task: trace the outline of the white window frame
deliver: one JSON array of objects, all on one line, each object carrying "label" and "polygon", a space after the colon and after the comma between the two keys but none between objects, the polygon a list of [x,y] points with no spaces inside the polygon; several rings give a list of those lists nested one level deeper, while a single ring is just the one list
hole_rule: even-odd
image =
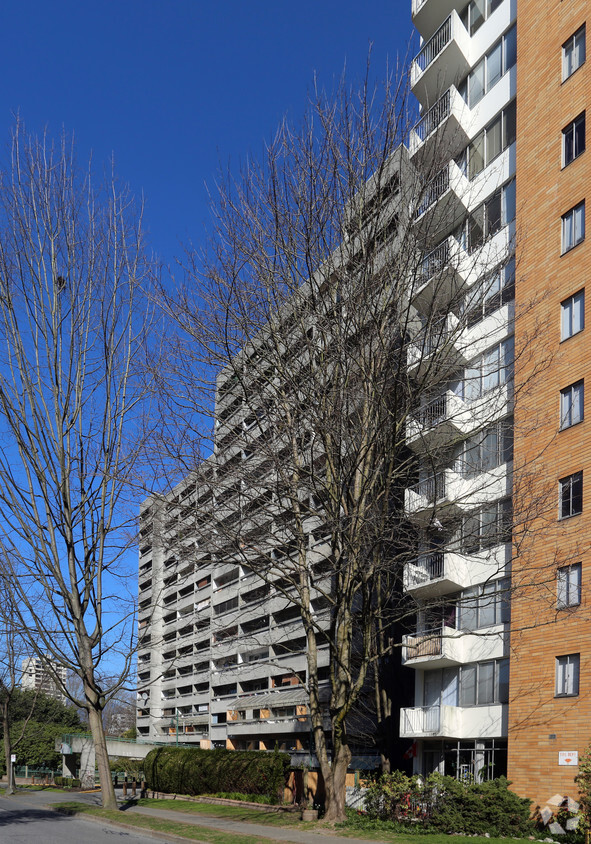
[{"label": "white window frame", "polygon": [[565,254],[584,241],[585,237],[585,200],[584,199],[564,214],[561,219],[561,254]]},{"label": "white window frame", "polygon": [[585,290],[581,289],[571,296],[561,302],[561,340],[564,341],[581,332],[585,326]]},{"label": "white window frame", "polygon": [[586,57],[586,26],[584,23],[562,46],[562,78],[564,82],[573,75],[577,69],[584,64]]},{"label": "white window frame", "polygon": [[573,426],[583,421],[584,417],[584,380],[581,379],[560,391],[560,429],[564,430]]},{"label": "white window frame", "polygon": [[[563,168],[569,165],[585,151],[586,143],[586,112],[583,111],[563,128],[562,133],[562,164]],[[582,145],[577,149],[576,144],[576,140],[578,136],[577,131],[582,124],[583,129],[582,138]],[[572,147],[572,156],[568,157],[569,147]]]},{"label": "white window frame", "polygon": [[[583,472],[579,471],[566,476],[559,480],[559,519],[565,519],[582,514],[583,509]],[[573,494],[574,483],[581,484],[580,509],[575,510],[573,501],[575,497]]]},{"label": "white window frame", "polygon": [[555,697],[578,696],[579,692],[580,660],[580,654],[576,653],[556,657],[555,664]]},{"label": "white window frame", "polygon": [[561,567],[557,569],[557,609],[565,609],[571,607],[579,606],[581,602],[582,572],[582,565],[581,562]]}]

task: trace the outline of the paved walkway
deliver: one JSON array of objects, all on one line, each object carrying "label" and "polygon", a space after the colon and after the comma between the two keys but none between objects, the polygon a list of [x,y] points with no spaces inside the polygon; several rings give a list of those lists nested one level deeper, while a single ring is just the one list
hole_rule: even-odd
[{"label": "paved walkway", "polygon": [[[147,807],[139,807],[129,803],[121,813],[117,823],[126,824],[126,815],[137,814],[151,816],[193,825],[197,828],[201,827],[215,829],[236,835],[249,835],[258,838],[262,844],[269,840],[289,842],[296,844],[368,844],[368,839],[343,837],[334,834],[328,829],[323,833],[319,833],[291,828],[237,821],[203,814]],[[22,803],[41,808],[50,808],[52,804],[73,800],[93,805],[101,805],[100,792],[67,794],[52,792],[28,792],[20,789],[17,799]],[[179,837],[160,832],[151,834],[146,830],[141,830],[146,837],[181,841]],[[391,842],[380,842],[373,840],[373,844],[391,844]],[[118,797],[121,801],[122,793],[118,788]],[[125,826],[131,831],[133,827]],[[107,822],[100,820],[103,824]]]},{"label": "paved walkway", "polygon": [[[277,826],[269,826],[247,822],[241,822],[217,817],[166,809],[131,806],[121,813],[121,820],[125,823],[125,817],[127,813],[155,816],[175,821],[219,830],[235,834],[256,836],[260,838],[262,844],[267,839],[273,839],[278,841],[295,842],[295,844],[368,844],[368,839],[344,837],[332,834],[328,829],[326,834],[312,832]],[[372,839],[374,844],[381,843]],[[384,844],[389,842],[380,842]]]}]

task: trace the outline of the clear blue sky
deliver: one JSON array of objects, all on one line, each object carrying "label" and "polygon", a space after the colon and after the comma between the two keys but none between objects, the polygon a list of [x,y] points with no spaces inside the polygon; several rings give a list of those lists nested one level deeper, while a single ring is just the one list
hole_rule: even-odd
[{"label": "clear blue sky", "polygon": [[0,20],[3,34],[0,95],[0,140],[7,141],[14,113],[19,111],[29,130],[37,132],[46,127],[57,136],[63,127],[76,136],[81,161],[91,152],[101,164],[113,151],[119,176],[146,199],[146,215],[152,246],[166,261],[179,251],[179,240],[198,242],[207,216],[206,184],[212,185],[219,163],[236,163],[247,154],[259,154],[263,138],[269,138],[284,112],[296,120],[301,115],[314,73],[326,88],[340,75],[346,62],[348,79],[362,79],[370,42],[373,46],[372,68],[376,78],[385,75],[386,63],[405,59],[411,34],[410,0],[367,0],[361,2],[323,0],[96,0],[25,0],[3,4]]}]

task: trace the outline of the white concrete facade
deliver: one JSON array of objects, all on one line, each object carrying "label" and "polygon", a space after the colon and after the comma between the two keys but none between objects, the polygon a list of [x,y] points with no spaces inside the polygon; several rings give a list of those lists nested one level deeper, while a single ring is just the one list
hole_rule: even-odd
[{"label": "white concrete facade", "polygon": [[[413,299],[418,311],[429,317],[435,303],[455,326],[448,386],[421,406],[416,418],[407,424],[407,441],[420,460],[419,483],[406,491],[406,512],[431,538],[416,561],[405,566],[404,589],[417,603],[417,631],[403,638],[403,663],[415,670],[415,705],[400,712],[400,735],[416,743],[414,765],[417,772],[439,771],[458,776],[486,777],[503,773],[506,758],[508,681],[508,598],[511,554],[510,529],[512,474],[512,387],[510,377],[513,323],[511,246],[514,238],[515,114],[516,76],[514,42],[517,0],[412,0],[413,21],[421,36],[421,48],[411,67],[411,86],[421,105],[421,116],[410,137],[411,160],[426,164],[441,156],[441,185],[417,217],[417,224],[427,217],[431,238],[437,229],[440,239],[426,260],[425,281]],[[505,439],[504,455],[480,468],[469,464],[464,440],[474,432],[484,433],[495,425]],[[496,264],[506,291],[478,313],[468,312],[477,297],[470,293],[494,274]],[[484,230],[476,251],[470,238],[479,220],[492,219],[494,201],[500,213],[489,231]],[[450,444],[450,462],[433,472],[432,448],[443,449]],[[483,534],[496,517],[497,537]],[[479,522],[480,542],[468,537]],[[431,263],[437,271],[435,284],[428,275]],[[505,376],[494,375],[491,361],[497,360],[497,372]],[[451,267],[446,276],[440,272],[442,265]]]}]

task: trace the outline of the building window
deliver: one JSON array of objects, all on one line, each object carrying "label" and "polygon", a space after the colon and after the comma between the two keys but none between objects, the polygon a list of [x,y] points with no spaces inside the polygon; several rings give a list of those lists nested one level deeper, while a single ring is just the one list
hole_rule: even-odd
[{"label": "building window", "polygon": [[562,255],[583,241],[585,236],[585,201],[581,202],[562,216]]},{"label": "building window", "polygon": [[509,674],[509,659],[498,660],[462,666],[460,670],[460,687],[459,702],[461,706],[483,705],[508,702]]},{"label": "building window", "polygon": [[563,429],[570,427],[582,421],[584,417],[584,381],[582,380],[562,390],[560,394],[560,427]]},{"label": "building window", "polygon": [[516,100],[513,100],[506,108],[499,112],[490,124],[481,131],[456,159],[456,163],[464,175],[471,180],[481,172],[489,164],[515,141],[516,135]]},{"label": "building window", "polygon": [[583,504],[583,471],[567,476],[559,481],[560,509],[560,518],[564,519],[581,513]]},{"label": "building window", "polygon": [[570,123],[562,130],[563,146],[563,166],[567,166],[585,150],[585,111]]},{"label": "building window", "polygon": [[463,248],[470,252],[482,247],[486,241],[515,219],[516,207],[516,183],[514,178],[494,193],[468,216],[455,232],[455,237]]},{"label": "building window", "polygon": [[510,462],[513,458],[513,421],[512,417],[487,427],[477,434],[465,440],[457,449],[456,469],[463,477],[472,478],[484,473],[491,471],[504,463]]},{"label": "building window", "polygon": [[575,294],[565,300],[561,303],[561,340],[565,340],[578,333],[584,329],[584,290],[580,290]]},{"label": "building window", "polygon": [[475,33],[485,21],[501,4],[502,0],[471,0],[460,15],[462,22],[471,35]]},{"label": "building window", "polygon": [[467,367],[464,376],[464,397],[466,401],[471,401],[476,399],[490,391],[511,381],[513,373],[514,349],[514,338],[510,337],[487,350],[482,356]]},{"label": "building window", "polygon": [[562,567],[557,570],[557,608],[562,609],[579,605],[581,601],[581,589],[582,567],[581,563],[577,563]]},{"label": "building window", "polygon": [[576,696],[579,692],[579,678],[580,654],[563,655],[556,658],[556,696]]},{"label": "building window", "polygon": [[510,618],[509,598],[510,582],[508,578],[495,581],[490,581],[484,584],[467,589],[462,592],[458,608],[459,612],[459,621],[458,628],[464,630],[474,630],[485,627],[508,623]]},{"label": "building window", "polygon": [[471,328],[490,315],[494,313],[514,299],[515,277],[515,260],[512,256],[504,266],[500,267],[484,280],[473,285],[471,290],[467,294],[461,306],[467,329]]},{"label": "building window", "polygon": [[585,61],[586,53],[586,35],[585,24],[580,29],[571,36],[562,46],[563,66],[563,81],[570,77]]},{"label": "building window", "polygon": [[500,544],[510,542],[512,533],[512,498],[505,498],[487,505],[469,514],[463,519],[461,527],[461,544],[462,552],[466,554],[474,554]]},{"label": "building window", "polygon": [[474,107],[482,98],[502,77],[516,62],[516,29],[514,25],[474,67],[458,87],[458,91],[470,108]]}]

